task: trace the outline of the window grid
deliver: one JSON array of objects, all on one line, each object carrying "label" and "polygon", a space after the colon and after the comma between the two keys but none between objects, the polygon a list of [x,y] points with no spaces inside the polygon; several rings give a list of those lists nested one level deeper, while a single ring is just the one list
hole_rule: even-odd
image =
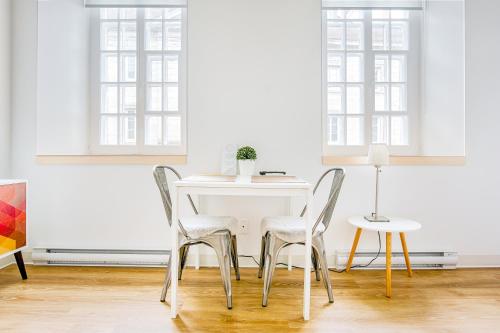
[{"label": "window grid", "polygon": [[[169,35],[166,27],[178,28],[178,32],[180,35],[181,17],[181,9],[164,9],[161,15],[154,15],[153,12],[158,12],[157,9],[146,10],[145,20],[144,18],[145,26],[161,25],[161,48],[149,47],[145,40],[144,51],[146,59],[146,92],[145,125],[146,129],[145,138],[145,145],[157,145],[180,144],[179,86],[179,61],[181,56],[182,40],[179,34],[178,46],[169,40]],[[158,62],[161,69],[160,78],[154,78],[152,72],[153,62]],[[153,107],[152,100],[153,90],[160,96],[159,101],[159,105]],[[175,76],[171,72],[178,72]],[[174,63],[173,67],[168,67]]]},{"label": "window grid", "polygon": [[[360,10],[330,10],[325,10],[323,17],[326,24],[323,31],[326,36],[323,42],[325,53],[324,57],[326,71],[324,74],[326,86],[324,106],[326,110],[326,143],[330,146],[355,146],[366,147],[367,143],[383,142],[395,146],[408,146],[409,140],[407,96],[408,92],[407,75],[407,67],[409,51],[409,12],[402,10],[386,10],[382,11]],[[347,111],[348,97],[347,87],[353,84],[361,84],[360,100],[361,108],[360,113],[355,116]],[[357,82],[350,82],[348,70],[348,55],[360,53],[362,58],[360,69],[362,79]],[[359,36],[361,47],[355,51],[349,47],[347,25],[351,22],[359,22],[362,28]],[[374,28],[378,22],[386,25],[384,47],[378,50],[375,46]],[[377,67],[375,61],[382,56],[387,56],[385,81],[376,77]],[[342,54],[343,58],[339,57],[342,67],[342,75],[332,76],[332,54]],[[332,36],[334,25],[343,27],[340,45],[341,50],[334,44]],[[382,110],[377,107],[380,102],[377,97],[381,87],[385,87],[386,108]],[[331,96],[334,88],[341,92],[340,102]],[[395,65],[399,60],[399,77],[395,78]],[[349,119],[360,119],[355,126],[349,126]],[[399,29],[398,40],[393,43],[393,34],[398,33]],[[399,104],[395,98],[399,92]],[[387,17],[379,17],[382,12]],[[397,25],[397,29],[393,29],[393,24]],[[334,107],[332,103],[341,104]]]},{"label": "window grid", "polygon": [[[99,84],[96,92],[94,105],[97,111],[93,123],[92,151],[102,153],[123,153],[180,154],[185,153],[185,51],[185,8],[142,8],[126,9],[106,8],[95,11],[94,45],[97,52],[93,61],[95,82]],[[150,23],[157,23],[154,37],[147,28]],[[133,23],[133,34],[127,33],[124,26]],[[156,59],[159,66],[152,68],[149,64],[149,59]],[[150,43],[160,41],[156,46]],[[134,39],[133,48],[130,39]],[[156,96],[150,95],[153,90]]]},{"label": "window grid", "polygon": [[[329,133],[328,140],[329,144],[352,145],[362,145],[364,140],[363,129],[365,120],[364,109],[364,51],[365,47],[364,42],[364,25],[363,12],[358,11],[358,15],[350,17],[344,12],[336,11],[337,12],[330,11],[327,15],[327,32],[332,27],[340,28],[342,37],[341,38],[340,47],[336,47],[327,41],[327,66],[331,67],[331,59],[338,58],[340,61],[340,74],[334,79],[327,74],[328,88],[327,94],[330,96],[335,91],[340,90],[340,108],[334,109],[328,108],[328,121]],[[349,38],[348,32],[356,29],[358,26],[359,40],[357,47],[352,45],[352,38]],[[350,62],[357,58],[358,60],[357,66],[358,70],[357,75],[350,75],[348,69]],[[353,104],[354,100],[354,96],[350,95],[357,91],[358,96],[356,108]],[[339,15],[333,15],[337,13],[343,13]],[[327,102],[331,102],[330,97]]]},{"label": "window grid", "polygon": [[[135,9],[101,9],[99,28],[100,27],[99,39],[100,59],[101,66],[107,68],[101,68],[100,75],[100,89],[101,95],[99,127],[100,129],[100,143],[104,145],[134,145],[136,141],[136,105],[127,105],[127,92],[137,95],[131,91],[137,90],[137,47],[131,48],[127,48],[123,47],[123,32],[122,27],[135,26],[135,35],[134,37],[137,41],[137,14]],[[134,68],[135,79],[127,81],[125,71],[131,68],[124,68],[124,58],[136,58],[131,64]],[[104,37],[106,32],[103,26],[107,26],[111,29],[115,28],[115,32],[110,36],[114,39],[108,40],[109,36]],[[108,98],[108,94],[115,94],[115,105],[111,104]],[[107,63],[102,59],[112,59],[116,59],[115,65]],[[102,45],[110,41],[112,45],[116,43],[116,48],[108,45]],[[108,67],[112,65],[114,70]]]},{"label": "window grid", "polygon": [[[380,50],[374,48],[372,39],[372,51],[374,55],[374,67],[376,71],[376,60],[386,56],[387,59],[385,81],[379,81],[375,73],[375,77],[374,96],[375,100],[372,119],[371,140],[372,143],[383,143],[394,146],[403,146],[408,145],[408,118],[407,95],[408,90],[407,79],[407,64],[409,44],[409,16],[407,11],[399,10],[376,10],[380,13],[385,13],[385,18],[379,18],[373,15],[374,11],[370,12],[373,30],[374,23],[378,23],[387,24],[388,28],[387,39],[387,47]],[[395,48],[393,45],[393,22],[402,23],[402,27],[406,25],[406,31],[404,32],[403,45]],[[386,95],[386,108],[382,110],[377,109],[377,87],[385,87]],[[400,80],[395,80],[393,76],[393,67],[394,59],[400,59]],[[400,90],[399,107],[395,108],[393,103],[395,100],[393,91]],[[394,17],[394,13],[398,13],[397,17]]]}]

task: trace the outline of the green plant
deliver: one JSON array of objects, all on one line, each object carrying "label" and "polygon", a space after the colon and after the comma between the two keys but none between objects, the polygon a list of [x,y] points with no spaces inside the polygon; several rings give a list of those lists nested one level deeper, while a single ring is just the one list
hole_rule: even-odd
[{"label": "green plant", "polygon": [[237,160],[255,160],[257,159],[257,155],[255,149],[249,146],[245,146],[240,148],[239,148],[237,152],[237,157],[236,155]]}]

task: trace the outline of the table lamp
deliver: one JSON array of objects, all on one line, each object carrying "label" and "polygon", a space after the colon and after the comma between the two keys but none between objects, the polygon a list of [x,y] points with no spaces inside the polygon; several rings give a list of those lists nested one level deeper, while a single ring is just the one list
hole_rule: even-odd
[{"label": "table lamp", "polygon": [[390,220],[386,217],[378,215],[378,203],[379,181],[379,174],[381,171],[381,166],[389,164],[389,153],[387,145],[383,144],[373,144],[369,146],[368,159],[368,163],[372,165],[376,168],[376,178],[375,201],[375,212],[368,216],[363,217],[370,222],[389,222]]}]

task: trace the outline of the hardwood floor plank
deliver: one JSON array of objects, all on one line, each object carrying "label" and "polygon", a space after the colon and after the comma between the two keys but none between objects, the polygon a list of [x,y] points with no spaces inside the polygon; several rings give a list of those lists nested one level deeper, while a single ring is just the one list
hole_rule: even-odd
[{"label": "hardwood floor plank", "polygon": [[302,271],[297,269],[292,272],[277,268],[267,308],[261,308],[262,280],[257,278],[257,269],[241,269],[241,281],[233,280],[233,310],[227,310],[218,268],[186,269],[179,284],[179,317],[175,321],[169,318],[169,304],[159,302],[164,270],[155,268],[61,267],[27,266],[29,280],[22,281],[14,264],[0,271],[0,332],[55,332],[95,332],[99,333],[136,332],[366,332],[497,332],[500,326],[500,269],[477,269],[442,271],[414,271],[413,277],[409,278],[406,271],[393,271],[393,299],[385,298],[385,271],[353,271],[341,274],[331,273],[336,303],[330,305],[323,284],[312,279],[311,322],[302,321]]}]

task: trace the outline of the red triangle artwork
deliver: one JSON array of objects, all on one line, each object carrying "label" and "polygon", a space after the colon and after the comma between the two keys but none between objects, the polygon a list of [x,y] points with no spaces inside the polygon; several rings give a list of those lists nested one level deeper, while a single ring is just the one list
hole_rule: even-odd
[{"label": "red triangle artwork", "polygon": [[26,183],[15,183],[13,184],[0,185],[0,257],[23,247],[26,245]]}]

